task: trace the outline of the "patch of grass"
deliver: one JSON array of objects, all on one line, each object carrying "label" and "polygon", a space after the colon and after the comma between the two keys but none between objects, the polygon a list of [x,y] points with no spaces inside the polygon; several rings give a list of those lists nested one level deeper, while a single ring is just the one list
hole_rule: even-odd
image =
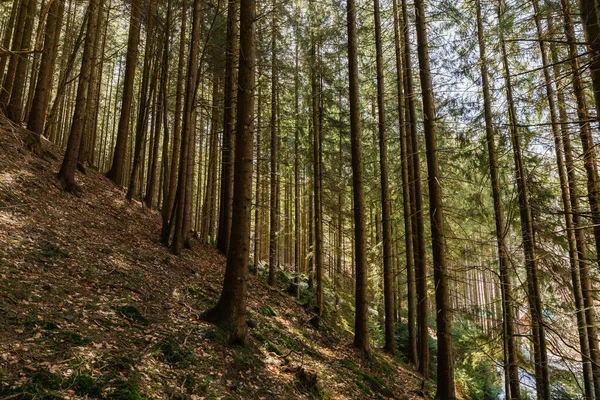
[{"label": "patch of grass", "polygon": [[278,356],[282,356],[284,353],[274,344],[262,335],[260,334],[256,334],[255,336],[263,345],[268,352],[272,352],[278,355]]},{"label": "patch of grass", "polygon": [[115,389],[109,395],[109,399],[128,400],[146,400],[147,397],[141,390],[138,383],[134,379],[124,380],[116,380],[112,385]]},{"label": "patch of grass", "polygon": [[59,329],[57,325],[53,322],[49,321],[47,321],[42,325],[42,329],[50,331],[54,331]]},{"label": "patch of grass", "polygon": [[344,359],[339,362],[342,366],[352,371],[355,376],[361,380],[354,380],[360,388],[364,391],[369,389],[376,394],[381,394],[387,397],[393,397],[394,395],[393,391],[387,387],[385,382],[379,377],[375,375],[366,372],[357,364],[353,361],[348,359]]},{"label": "patch of grass", "polygon": [[118,306],[115,310],[122,316],[128,320],[132,322],[138,323],[142,325],[148,325],[148,321],[135,306],[129,305],[124,306]]},{"label": "patch of grass", "polygon": [[186,347],[182,347],[175,339],[171,338],[165,338],[160,341],[156,344],[156,349],[161,355],[164,360],[170,364],[175,365],[182,367],[187,365],[195,360],[194,354],[192,350]]},{"label": "patch of grass", "polygon": [[70,387],[78,394],[83,396],[96,397],[100,397],[102,393],[102,385],[93,378],[87,375],[83,374],[79,374],[72,377],[70,381]]},{"label": "patch of grass", "polygon": [[135,360],[127,355],[116,354],[108,355],[106,369],[113,372],[125,372],[131,370],[135,364]]},{"label": "patch of grass", "polygon": [[282,335],[280,338],[281,343],[291,350],[296,350],[297,352],[300,348],[300,346],[291,338],[285,335]]},{"label": "patch of grass", "polygon": [[32,374],[27,385],[28,386],[35,390],[44,389],[52,390],[56,390],[60,389],[61,385],[61,379],[59,375],[52,373],[46,369],[40,369]]},{"label": "patch of grass", "polygon": [[41,252],[42,256],[49,258],[54,258],[58,259],[63,258],[68,258],[69,254],[61,249],[57,244],[51,243],[46,242],[41,244]]},{"label": "patch of grass", "polygon": [[260,309],[260,313],[265,316],[269,317],[273,317],[277,315],[276,313],[271,306],[267,305],[264,306],[264,307]]},{"label": "patch of grass", "polygon": [[233,359],[233,363],[236,369],[240,371],[247,371],[252,369],[262,367],[262,361],[254,354],[247,348],[242,347],[238,347],[234,349]]},{"label": "patch of grass", "polygon": [[57,333],[55,337],[59,342],[64,342],[69,343],[73,345],[80,346],[85,345],[93,341],[89,337],[85,337],[75,332],[69,331],[63,331]]}]

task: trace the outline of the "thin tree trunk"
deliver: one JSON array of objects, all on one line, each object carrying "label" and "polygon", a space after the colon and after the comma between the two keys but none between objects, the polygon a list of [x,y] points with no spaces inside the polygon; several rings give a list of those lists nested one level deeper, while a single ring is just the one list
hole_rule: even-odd
[{"label": "thin tree trunk", "polygon": [[[597,232],[598,217],[600,193],[598,182],[598,173],[594,146],[581,74],[571,11],[568,0],[561,0],[561,4],[566,38],[569,44],[568,49],[569,60],[572,77],[573,91],[576,101],[580,132],[580,139],[582,144],[584,163],[584,167],[586,171],[588,198],[592,214],[592,222],[594,226],[594,236],[597,251],[599,247],[598,240],[600,236]],[[579,270],[587,330],[588,347],[591,360],[595,393],[600,385],[596,383],[599,379],[600,351],[598,340],[596,323],[587,322],[596,320],[592,287],[589,268],[584,243],[586,243],[583,230],[577,228],[583,225],[581,221],[578,190],[571,185],[571,198],[573,216],[579,255]],[[563,136],[567,165],[568,176],[570,184],[575,185],[575,170],[572,166],[572,149],[570,137],[567,131]]]},{"label": "thin tree trunk", "polygon": [[446,256],[446,246],[444,234],[444,223],[442,199],[441,177],[439,169],[437,134],[435,127],[435,114],[432,81],[429,62],[429,55],[424,4],[423,0],[415,0],[416,27],[418,55],[423,104],[424,130],[426,149],[430,211],[430,217],[434,271],[436,307],[436,326],[438,347],[437,354],[437,388],[436,399],[452,400],[456,398],[454,376],[454,362],[452,352],[452,321],[450,307],[448,275]]},{"label": "thin tree trunk", "polygon": [[218,230],[217,247],[222,254],[228,254],[231,225],[232,199],[233,183],[234,146],[235,142],[234,131],[235,127],[234,108],[234,79],[235,55],[237,48],[237,8],[238,0],[228,0],[227,23],[227,34],[225,72],[224,92],[223,125],[222,166],[220,193],[221,191],[220,201]]},{"label": "thin tree trunk", "polygon": [[123,174],[123,168],[127,151],[127,143],[133,100],[133,91],[138,53],[138,47],[140,35],[141,17],[141,0],[132,0],[131,5],[131,13],[128,38],[127,50],[121,106],[121,112],[118,126],[117,135],[111,169],[105,175],[114,182],[117,186],[122,186]]},{"label": "thin tree trunk", "polygon": [[508,390],[505,395],[507,399],[520,399],[519,365],[518,364],[516,342],[514,327],[514,307],[512,295],[512,286],[509,268],[509,263],[505,237],[506,231],[502,205],[497,152],[495,141],[487,62],[486,51],[480,1],[476,0],[476,12],[482,85],[486,136],[494,208],[496,241],[498,249],[499,274],[501,283],[502,295],[504,354],[505,362],[504,369]]},{"label": "thin tree trunk", "polygon": [[355,0],[347,0],[348,53],[350,104],[350,122],[351,144],[353,178],[355,242],[355,259],[356,277],[354,346],[368,353],[369,349],[368,314],[368,276],[366,254],[364,186],[361,134],[360,102],[358,88],[358,63],[357,44],[356,11]]},{"label": "thin tree trunk", "polygon": [[426,380],[429,376],[429,335],[428,320],[429,304],[427,292],[427,275],[426,252],[422,198],[419,145],[417,134],[415,96],[413,85],[411,52],[408,9],[406,0],[402,0],[402,28],[404,39],[404,81],[406,112],[409,137],[407,141],[407,153],[409,157],[409,179],[411,191],[411,208],[413,241],[417,303],[418,349],[419,360],[417,369]]},{"label": "thin tree trunk", "polygon": [[278,89],[277,53],[277,39],[276,4],[275,0],[273,0],[272,7],[271,64],[271,98],[270,143],[271,147],[270,162],[270,203],[269,258],[269,271],[268,282],[269,286],[274,286],[276,282],[276,270],[278,267],[277,257],[278,243],[278,238],[280,226],[279,203],[279,184],[278,155],[279,139],[277,133],[277,116],[278,98],[277,93]]},{"label": "thin tree trunk", "polygon": [[[550,399],[550,390],[548,376],[545,333],[542,318],[542,312],[535,254],[533,224],[530,206],[526,173],[522,158],[521,141],[517,127],[517,114],[513,98],[511,75],[508,62],[505,42],[502,30],[500,28],[500,36],[502,60],[506,84],[506,94],[508,106],[510,134],[512,144],[518,195],[525,262],[527,273],[527,280],[529,309],[532,327],[532,336],[533,340],[537,391],[540,399]],[[498,17],[501,24],[505,10],[504,0],[499,0]]]},{"label": "thin tree trunk", "polygon": [[195,92],[197,87],[201,33],[202,17],[202,7],[199,0],[194,0],[193,7],[193,16],[190,49],[187,70],[187,76],[185,84],[185,94],[183,114],[182,137],[181,149],[179,163],[179,173],[176,196],[174,235],[171,245],[171,252],[176,255],[180,254],[183,246],[185,233],[183,230],[185,214],[184,212],[185,208],[187,176],[187,168],[193,166],[189,164],[189,159],[188,152],[194,152],[190,147],[193,125],[193,121],[195,117]]},{"label": "thin tree trunk", "polygon": [[406,107],[403,107],[404,100],[403,95],[403,88],[405,72],[403,68],[402,57],[402,38],[399,31],[400,21],[397,0],[393,0],[394,28],[395,49],[397,77],[396,81],[398,97],[398,112],[400,136],[401,164],[403,199],[406,262],[407,278],[407,304],[408,346],[408,361],[414,365],[418,365],[416,326],[417,303],[416,300],[413,238],[410,189],[409,172],[409,157],[407,145],[407,125],[403,113]]},{"label": "thin tree trunk", "polygon": [[383,267],[384,300],[385,320],[385,350],[391,354],[395,353],[394,308],[394,289],[392,271],[391,223],[390,202],[388,175],[388,164],[385,106],[385,91],[383,57],[379,0],[374,0],[374,13],[375,33],[376,51],[377,85],[378,127],[379,134],[380,166],[382,212]]},{"label": "thin tree trunk", "polygon": [[87,30],[82,58],[82,63],[79,78],[79,83],[77,91],[77,95],[71,128],[66,151],[60,170],[57,177],[61,188],[68,192],[78,193],[80,190],[74,180],[76,169],[78,152],[82,136],[84,133],[84,123],[89,89],[91,70],[93,67],[93,50],[95,39],[98,29],[99,10],[101,7],[102,0],[90,0],[89,6]]},{"label": "thin tree trunk", "polygon": [[[6,106],[6,116],[15,122],[22,123],[24,101],[23,97],[27,78],[27,71],[29,63],[29,54],[24,54],[11,58],[11,60],[16,59],[14,76],[11,83],[11,89],[10,98]],[[21,6],[26,14],[22,33],[22,37],[20,41],[20,50],[30,50],[31,41],[37,4],[37,0],[23,1]]]},{"label": "thin tree trunk", "polygon": [[[54,72],[60,39],[61,28],[65,5],[64,0],[55,0],[50,7],[49,14],[45,28],[44,51],[41,61],[40,68],[33,98],[31,110],[28,121],[27,129],[39,135],[43,133],[54,80]],[[38,138],[36,147],[42,145]]]}]

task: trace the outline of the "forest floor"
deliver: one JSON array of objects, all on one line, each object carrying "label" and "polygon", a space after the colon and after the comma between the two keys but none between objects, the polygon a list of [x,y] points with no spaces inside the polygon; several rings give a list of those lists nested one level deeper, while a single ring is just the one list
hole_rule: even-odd
[{"label": "forest floor", "polygon": [[85,176],[78,173],[77,180],[83,191],[81,198],[62,192],[57,186],[55,177],[63,152],[49,143],[44,142],[45,158],[39,158],[23,147],[24,131],[12,125],[0,115],[0,399],[66,399],[89,398],[129,399],[186,399],[231,398],[262,399],[325,398],[348,399],[383,398],[410,399],[422,398],[421,378],[405,364],[376,350],[368,359],[352,348],[352,334],[339,323],[340,317],[332,304],[317,331],[309,322],[314,315],[282,289],[270,290],[262,277],[251,276],[249,281],[248,342],[244,347],[227,347],[225,333],[219,327],[200,321],[199,315],[215,303],[219,295],[226,260],[214,249],[197,242],[180,257],[173,256],[159,243],[160,217],[157,212],[144,209],[139,202],[126,200],[123,192],[100,174],[91,170]]}]

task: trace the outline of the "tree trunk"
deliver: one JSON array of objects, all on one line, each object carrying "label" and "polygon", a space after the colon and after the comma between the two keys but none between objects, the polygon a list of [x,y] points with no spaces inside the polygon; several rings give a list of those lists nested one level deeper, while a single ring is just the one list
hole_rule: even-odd
[{"label": "tree trunk", "polygon": [[176,255],[180,255],[184,242],[184,232],[183,230],[185,214],[184,212],[185,208],[187,176],[187,168],[193,166],[189,164],[189,157],[188,152],[194,152],[190,147],[193,125],[193,121],[195,117],[195,93],[197,85],[199,61],[202,18],[202,7],[199,0],[194,0],[193,7],[193,16],[190,48],[187,69],[187,77],[185,83],[185,94],[183,114],[182,137],[181,149],[179,163],[179,174],[177,186],[175,211],[174,236],[171,245],[171,252]]},{"label": "tree trunk", "polygon": [[237,8],[238,0],[228,0],[226,57],[224,91],[223,126],[222,165],[220,192],[221,191],[220,201],[218,230],[217,247],[222,254],[228,254],[231,225],[233,179],[233,173],[234,155],[233,150],[235,142],[234,131],[235,126],[234,109],[234,79],[235,55],[237,48]]},{"label": "tree trunk", "polygon": [[426,252],[422,198],[420,163],[419,148],[417,133],[415,101],[416,96],[413,87],[412,66],[408,9],[406,0],[402,0],[402,28],[404,39],[404,81],[406,112],[409,134],[407,142],[407,153],[409,157],[409,179],[411,191],[411,208],[416,290],[417,300],[418,352],[419,357],[418,370],[426,380],[429,376],[429,336],[428,319],[429,305],[427,293],[427,275]]},{"label": "tree trunk", "polygon": [[403,68],[402,57],[402,43],[403,39],[400,34],[399,29],[400,20],[397,0],[393,0],[394,33],[397,77],[396,82],[398,97],[398,111],[400,138],[401,162],[401,166],[403,197],[403,206],[404,218],[406,263],[407,277],[407,304],[408,346],[408,361],[414,365],[418,364],[417,348],[416,325],[417,304],[416,299],[413,239],[409,174],[409,156],[407,146],[407,125],[403,113],[406,107],[403,107],[403,85],[405,72]]},{"label": "tree trunk", "polygon": [[381,196],[382,204],[382,229],[383,251],[383,272],[384,294],[385,326],[385,350],[391,354],[395,354],[394,309],[394,292],[392,268],[392,255],[391,220],[388,175],[387,135],[386,131],[384,71],[379,0],[374,0],[374,14],[375,32],[376,52],[377,86],[378,125],[379,137],[380,161]]},{"label": "tree trunk", "polygon": [[[255,214],[254,237],[254,259],[253,257],[254,275],[258,274],[258,266],[260,262],[261,252],[261,216],[262,200],[261,191],[262,193],[261,182],[262,154],[261,132],[262,108],[262,86],[258,85],[258,95],[257,104],[258,102],[256,133],[256,187]],[[257,75],[261,75],[258,71]]]},{"label": "tree trunk", "polygon": [[364,185],[361,137],[361,129],[360,106],[358,87],[358,63],[357,44],[356,11],[355,0],[347,0],[348,55],[349,73],[350,108],[350,122],[351,144],[353,179],[355,240],[355,259],[356,277],[354,346],[368,353],[369,349],[368,314],[368,278],[366,254]]},{"label": "tree trunk", "polygon": [[[500,36],[502,60],[506,84],[506,94],[508,106],[510,135],[513,149],[513,155],[515,167],[515,177],[517,185],[525,263],[527,274],[527,281],[529,308],[532,327],[537,391],[540,399],[550,399],[550,390],[547,363],[545,332],[543,324],[541,303],[534,243],[533,223],[530,206],[526,173],[522,158],[521,141],[519,136],[517,114],[513,98],[511,75],[508,62],[505,42],[502,30],[500,28]],[[505,10],[504,0],[499,0],[498,15],[499,21],[502,21]]]},{"label": "tree trunk", "polygon": [[246,303],[248,271],[247,267],[249,254],[251,222],[252,191],[253,145],[254,116],[255,54],[254,32],[255,16],[255,0],[240,0],[240,40],[237,118],[236,127],[236,145],[235,152],[232,227],[231,239],[223,288],[220,298],[216,306],[203,315],[208,320],[223,323],[228,327],[230,343],[244,343],[246,335]]},{"label": "tree trunk", "polygon": [[75,175],[79,148],[82,136],[84,133],[84,124],[91,71],[93,67],[93,50],[95,38],[98,30],[98,25],[99,11],[101,7],[101,0],[90,0],[88,12],[88,17],[87,30],[82,58],[82,63],[79,78],[79,82],[72,124],[65,154],[60,170],[57,177],[59,181],[59,185],[64,191],[77,193],[81,191],[75,183]]},{"label": "tree trunk", "polygon": [[[39,135],[43,133],[46,119],[46,115],[51,96],[54,78],[54,73],[60,37],[63,15],[66,3],[62,0],[55,0],[50,7],[44,35],[44,50],[41,61],[30,114],[28,120],[27,129]],[[36,145],[41,145],[39,140]],[[4,70],[0,67],[0,71]]]},{"label": "tree trunk", "polygon": [[452,333],[448,275],[446,256],[446,247],[444,233],[444,224],[442,198],[438,157],[437,133],[435,127],[435,114],[432,81],[429,62],[429,53],[426,28],[425,11],[423,0],[415,0],[416,28],[419,66],[422,92],[425,142],[428,173],[428,180],[430,211],[430,217],[434,271],[436,307],[436,324],[438,348],[437,353],[437,388],[436,399],[452,400],[456,398],[454,376],[454,362],[452,354]]},{"label": "tree trunk", "polygon": [[[21,124],[23,116],[23,98],[27,76],[27,71],[29,63],[29,55],[26,54],[11,57],[11,64],[13,59],[16,60],[14,76],[11,83],[11,89],[10,98],[6,106],[6,116],[13,121]],[[21,6],[26,14],[23,26],[22,35],[20,41],[20,50],[30,50],[34,22],[37,4],[37,0],[31,0],[27,1],[23,1]],[[13,41],[19,42],[17,39]],[[9,63],[9,70],[11,65]]]},{"label": "tree trunk", "polygon": [[497,151],[495,142],[491,99],[489,83],[488,70],[480,1],[476,0],[476,12],[482,85],[486,138],[488,153],[492,194],[494,207],[496,241],[498,249],[499,274],[501,283],[502,295],[504,354],[505,362],[504,369],[508,390],[506,394],[506,399],[520,399],[519,365],[518,364],[516,342],[514,327],[514,307],[512,293],[512,285],[510,276],[508,255],[505,238],[506,231],[501,196]]},{"label": "tree trunk", "polygon": [[[570,5],[567,0],[561,0],[561,5],[566,39],[569,43],[568,52],[570,67],[572,76],[573,92],[575,96],[580,130],[580,139],[582,144],[584,163],[584,167],[586,171],[588,198],[592,212],[592,221],[594,225],[594,236],[597,250],[599,247],[598,240],[600,236],[597,232],[598,217],[600,193],[598,185],[598,176],[595,152],[582,78]],[[590,354],[595,392],[599,391],[600,370],[600,351],[598,341],[596,324],[587,322],[596,320],[593,294],[589,266],[586,253],[584,231],[578,228],[582,226],[579,202],[579,191],[575,186],[575,170],[572,165],[573,159],[570,135],[566,131],[563,135],[569,182],[574,225],[578,247],[579,257],[579,273],[585,313],[589,354]],[[559,100],[562,110],[563,102]],[[595,398],[600,398],[597,393]]]},{"label": "tree trunk", "polygon": [[138,53],[138,47],[140,35],[141,15],[141,0],[132,0],[131,5],[131,13],[128,38],[127,50],[121,106],[121,112],[118,126],[117,135],[111,169],[105,175],[117,185],[121,187],[123,179],[123,168],[127,151],[127,141],[133,101],[133,91]]},{"label": "tree trunk", "polygon": [[277,48],[276,44],[277,38],[276,9],[276,4],[274,0],[272,4],[272,23],[271,46],[271,108],[270,131],[270,143],[271,147],[270,162],[270,214],[269,247],[269,271],[268,282],[269,286],[274,286],[276,282],[276,270],[278,266],[277,252],[278,248],[278,238],[280,226],[279,215],[279,195],[278,156],[279,139],[277,133],[277,116],[278,98],[277,93],[278,89],[277,53]]},{"label": "tree trunk", "polygon": [[[11,40],[13,36],[13,30],[16,29],[16,21],[18,13],[20,9],[20,0],[13,0],[10,15],[6,26],[3,31],[2,47],[5,49],[13,48],[11,46]],[[6,66],[6,63],[10,56],[9,54],[2,54],[0,57],[0,83],[4,82],[4,74]],[[2,93],[2,87],[0,87],[0,96]]]}]

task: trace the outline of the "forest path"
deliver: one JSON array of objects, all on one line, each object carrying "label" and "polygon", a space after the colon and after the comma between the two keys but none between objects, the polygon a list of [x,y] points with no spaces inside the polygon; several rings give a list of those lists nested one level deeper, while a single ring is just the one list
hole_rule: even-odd
[{"label": "forest path", "polygon": [[127,202],[123,192],[100,174],[90,170],[87,175],[76,175],[84,194],[80,198],[64,193],[57,188],[55,176],[63,151],[44,141],[47,157],[42,159],[30,153],[23,145],[24,131],[12,125],[0,114],[0,399],[66,398],[159,399],[241,398],[250,399],[332,398],[349,399],[380,398],[419,399],[421,379],[401,363],[376,351],[371,359],[364,359],[351,347],[352,335],[337,323],[342,318],[333,311],[317,332],[310,324],[311,314],[282,290],[270,290],[261,278],[251,276],[249,283],[249,339],[246,347],[227,347],[225,334],[220,328],[199,321],[199,314],[217,301],[226,262],[217,251],[194,241],[192,249],[175,258],[159,242],[160,218],[157,212],[143,209],[140,202]]}]

